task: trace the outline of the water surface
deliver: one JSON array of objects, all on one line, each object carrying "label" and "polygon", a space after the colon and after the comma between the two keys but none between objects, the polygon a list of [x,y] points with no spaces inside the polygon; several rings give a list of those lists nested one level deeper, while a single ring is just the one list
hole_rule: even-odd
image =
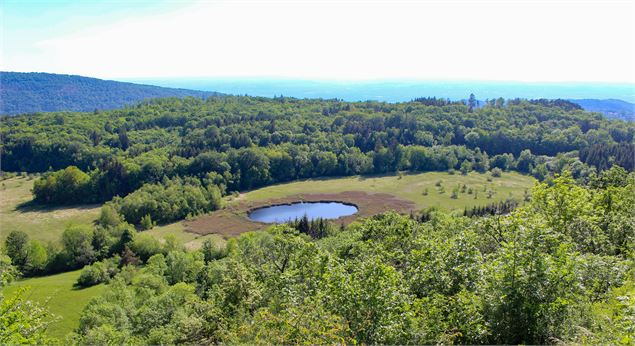
[{"label": "water surface", "polygon": [[328,219],[336,219],[345,216],[355,214],[358,210],[356,206],[337,202],[300,202],[292,204],[272,206],[256,209],[249,213],[249,219],[260,222],[269,223],[281,223],[290,221],[301,218],[305,215],[311,220],[319,218]]}]

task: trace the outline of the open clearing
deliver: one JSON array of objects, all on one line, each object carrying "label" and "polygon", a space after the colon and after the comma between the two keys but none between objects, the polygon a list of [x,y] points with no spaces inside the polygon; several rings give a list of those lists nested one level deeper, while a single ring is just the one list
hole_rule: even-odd
[{"label": "open clearing", "polygon": [[[0,182],[0,242],[3,242],[11,231],[20,230],[28,234],[30,238],[46,242],[57,242],[61,239],[61,235],[66,227],[71,224],[81,224],[92,225],[99,215],[102,204],[55,207],[40,206],[28,204],[32,199],[31,191],[35,179],[23,177],[15,177]],[[220,236],[211,235],[203,236],[185,231],[182,221],[170,224],[158,226],[145,232],[152,235],[161,241],[168,235],[174,235],[176,239],[190,249],[195,249],[201,246],[205,239],[211,238],[218,242],[224,241]]]},{"label": "open clearing", "polygon": [[[237,235],[244,232],[262,229],[268,225],[250,221],[247,217],[248,211],[263,206],[301,201],[340,201],[355,204],[359,209],[358,214],[335,221],[347,224],[360,217],[367,217],[386,210],[394,210],[405,213],[435,206],[444,210],[462,209],[478,205],[483,205],[512,197],[522,201],[525,190],[533,186],[535,179],[513,172],[506,172],[499,178],[493,178],[488,182],[489,173],[481,174],[473,172],[465,176],[458,174],[451,175],[445,172],[429,172],[412,174],[313,179],[269,186],[242,194],[235,198],[229,196],[226,208],[194,219],[158,226],[147,232],[161,240],[171,234],[188,248],[197,249],[205,239],[211,238],[218,242],[225,238]],[[30,205],[33,178],[18,177],[2,181],[0,189],[0,242],[13,230],[23,230],[33,239],[57,242],[68,224],[92,224],[99,214],[100,205],[86,205],[50,208]],[[459,192],[457,199],[451,198],[453,188],[466,186],[466,192]],[[487,198],[487,190],[492,190],[492,198]],[[473,194],[466,193],[471,187]]]},{"label": "open clearing", "polygon": [[210,234],[204,235],[188,232],[186,230],[183,221],[173,223],[154,227],[150,230],[144,231],[143,232],[151,235],[163,242],[167,236],[173,236],[189,250],[195,250],[200,248],[206,239],[211,239],[218,245],[222,245],[225,243],[225,239],[221,236],[217,234]]},{"label": "open clearing", "polygon": [[50,325],[47,331],[48,335],[59,339],[63,341],[66,334],[72,331],[79,326],[79,320],[81,313],[84,308],[92,298],[102,293],[107,287],[103,284],[83,289],[76,289],[73,286],[82,271],[78,270],[76,271],[42,277],[20,280],[9,285],[4,291],[5,295],[10,296],[23,287],[31,287],[25,296],[25,298],[39,303],[47,307],[49,311],[57,317],[57,320]]},{"label": "open clearing", "polygon": [[18,230],[24,231],[33,239],[57,242],[68,224],[92,224],[99,214],[100,205],[90,205],[55,207],[35,206],[27,203],[32,200],[31,190],[35,179],[23,177],[18,177],[0,181],[0,242],[4,240],[11,231]]},{"label": "open clearing", "polygon": [[[263,206],[304,201],[338,201],[355,204],[359,209],[359,213],[334,221],[347,224],[360,217],[366,217],[388,210],[403,212],[415,211],[430,207],[435,207],[445,210],[460,210],[474,206],[487,204],[512,198],[522,201],[525,191],[533,186],[535,179],[531,177],[512,172],[503,173],[501,177],[488,180],[489,173],[481,174],[473,172],[465,176],[443,172],[429,172],[413,174],[372,176],[360,176],[326,179],[313,179],[269,186],[242,194],[236,198],[229,200],[227,208],[200,217],[193,220],[184,222],[186,230],[198,234],[219,234],[225,237],[234,236],[243,232],[261,229],[268,225],[251,221],[246,217],[249,211]],[[458,189],[457,198],[452,198],[453,189]]]}]

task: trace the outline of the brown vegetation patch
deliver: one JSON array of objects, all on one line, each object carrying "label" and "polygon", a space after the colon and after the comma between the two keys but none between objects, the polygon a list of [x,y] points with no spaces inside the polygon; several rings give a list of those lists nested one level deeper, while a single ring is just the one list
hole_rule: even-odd
[{"label": "brown vegetation patch", "polygon": [[336,201],[355,205],[358,209],[358,213],[332,221],[336,223],[342,223],[346,225],[360,218],[368,217],[389,210],[393,210],[400,213],[407,213],[415,209],[415,204],[411,201],[400,199],[392,195],[383,193],[368,193],[360,191],[348,191],[339,193],[307,194],[301,194],[260,201],[240,201],[221,210],[185,222],[185,229],[190,232],[203,235],[210,234],[219,234],[226,238],[238,235],[244,232],[262,229],[270,225],[249,220],[247,214],[252,210],[268,206],[294,203],[302,201],[309,202]]}]

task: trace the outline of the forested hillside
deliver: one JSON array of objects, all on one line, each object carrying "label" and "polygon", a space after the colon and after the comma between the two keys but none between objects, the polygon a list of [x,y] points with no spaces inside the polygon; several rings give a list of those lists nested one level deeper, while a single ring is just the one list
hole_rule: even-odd
[{"label": "forested hillside", "polygon": [[119,82],[78,76],[44,73],[34,73],[0,72],[0,114],[17,114],[41,112],[68,111],[89,111],[119,108],[128,105],[147,99],[161,97],[182,97],[189,96],[205,98],[218,93],[183,89],[167,88],[148,85]]},{"label": "forested hillside", "polygon": [[627,121],[635,121],[635,104],[621,100],[615,99],[600,100],[596,99],[578,99],[576,100],[569,100],[572,102],[582,106],[585,110],[593,112],[598,112],[602,113],[610,119],[621,119]]},{"label": "forested hillside", "polygon": [[[438,343],[537,344],[565,342],[599,344],[632,343],[633,264],[635,123],[609,120],[564,100],[489,100],[484,106],[424,97],[405,103],[354,102],[228,96],[220,98],[168,98],[151,100],[117,110],[85,113],[64,112],[4,117],[0,123],[2,171],[39,173],[33,185],[33,206],[105,202],[95,224],[68,225],[58,241],[46,244],[17,229],[8,233],[0,260],[4,285],[15,268],[26,276],[37,276],[83,268],[76,284],[79,288],[108,283],[104,294],[87,305],[71,340],[80,344],[126,343],[155,344],[190,343],[298,343],[425,344]],[[160,240],[142,232],[160,224],[191,218],[223,208],[225,195],[297,179],[423,171],[442,171],[467,179],[472,171],[484,173],[493,181],[510,169],[533,176],[544,183],[524,192],[523,201],[508,200],[447,214],[430,208],[399,216],[384,207],[383,213],[348,225],[302,220],[233,238],[226,244],[206,241],[200,250],[188,251],[173,237]],[[1,339],[7,343],[29,342],[50,343],[45,333],[47,317],[45,308],[34,307],[26,314],[21,294],[2,303],[13,308],[15,318],[3,322],[11,333]],[[477,198],[477,192],[462,184],[453,187],[451,199]],[[445,193],[440,180],[435,183],[437,193]],[[484,183],[481,194],[493,194]]]},{"label": "forested hillside", "polygon": [[[3,139],[2,169],[6,171],[51,172],[35,183],[34,194],[36,202],[51,204],[66,204],[108,201],[117,195],[123,198],[115,201],[128,221],[136,223],[146,214],[165,222],[181,219],[186,215],[196,215],[216,208],[218,195],[301,178],[387,173],[403,170],[420,171],[460,171],[517,170],[542,180],[565,169],[572,170],[574,178],[583,180],[596,170],[604,170],[616,163],[630,171],[635,168],[634,147],[635,123],[608,121],[599,115],[585,112],[566,101],[493,100],[477,110],[472,104],[425,98],[406,103],[394,104],[371,102],[348,103],[335,100],[302,100],[286,98],[224,97],[216,98],[156,99],[123,109],[97,113],[52,113],[5,118],[1,126]],[[198,200],[183,205],[184,210],[162,210],[161,204],[182,200],[181,195]]]}]

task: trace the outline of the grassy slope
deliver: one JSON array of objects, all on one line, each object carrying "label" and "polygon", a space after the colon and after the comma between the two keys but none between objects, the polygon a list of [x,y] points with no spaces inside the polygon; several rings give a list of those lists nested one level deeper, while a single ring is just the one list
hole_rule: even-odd
[{"label": "grassy slope", "polygon": [[[415,202],[417,208],[422,208],[434,206],[447,210],[460,209],[477,205],[482,205],[512,197],[522,202],[525,189],[531,189],[536,179],[513,172],[506,172],[499,178],[493,178],[491,182],[486,181],[489,174],[481,174],[473,172],[466,176],[458,174],[451,175],[445,172],[426,172],[428,173],[404,174],[401,178],[397,175],[363,177],[359,176],[331,179],[314,179],[270,186],[246,193],[239,198],[253,201],[257,201],[297,194],[318,193],[333,193],[359,190],[367,192],[377,192],[386,193]],[[478,192],[478,198],[474,200],[474,195],[460,193],[458,199],[451,199],[452,189],[460,184],[465,184]],[[440,180],[446,192],[440,194],[435,183]],[[491,199],[487,199],[484,186],[495,192]],[[423,195],[423,191],[428,188],[428,196]]]},{"label": "grassy slope", "polygon": [[[0,241],[3,242],[7,235],[14,230],[21,230],[25,232],[33,239],[57,242],[68,224],[92,224],[99,214],[101,205],[87,205],[64,207],[52,207],[28,206],[28,202],[32,200],[31,190],[35,179],[17,177],[0,182]],[[196,234],[185,232],[181,222],[160,226],[146,232],[162,240],[167,234],[172,234],[181,242],[189,248],[198,248],[203,241],[211,236],[202,237]],[[222,241],[222,238],[218,237],[218,241]]]},{"label": "grassy slope", "polygon": [[46,306],[52,314],[56,315],[60,319],[53,323],[49,326],[48,333],[51,336],[63,340],[66,334],[78,327],[80,314],[91,298],[102,293],[106,286],[100,285],[84,289],[75,289],[73,286],[81,271],[75,271],[43,277],[26,279],[15,282],[5,289],[4,294],[9,295],[14,294],[20,287],[31,287],[25,298],[35,301]]},{"label": "grassy slope", "polygon": [[99,214],[99,205],[91,205],[68,207],[51,207],[29,206],[24,204],[32,200],[31,190],[33,186],[34,179],[17,177],[0,182],[0,242],[4,240],[9,233],[14,230],[21,230],[27,233],[31,238],[46,241],[58,241],[62,232],[68,224],[92,224]]}]

